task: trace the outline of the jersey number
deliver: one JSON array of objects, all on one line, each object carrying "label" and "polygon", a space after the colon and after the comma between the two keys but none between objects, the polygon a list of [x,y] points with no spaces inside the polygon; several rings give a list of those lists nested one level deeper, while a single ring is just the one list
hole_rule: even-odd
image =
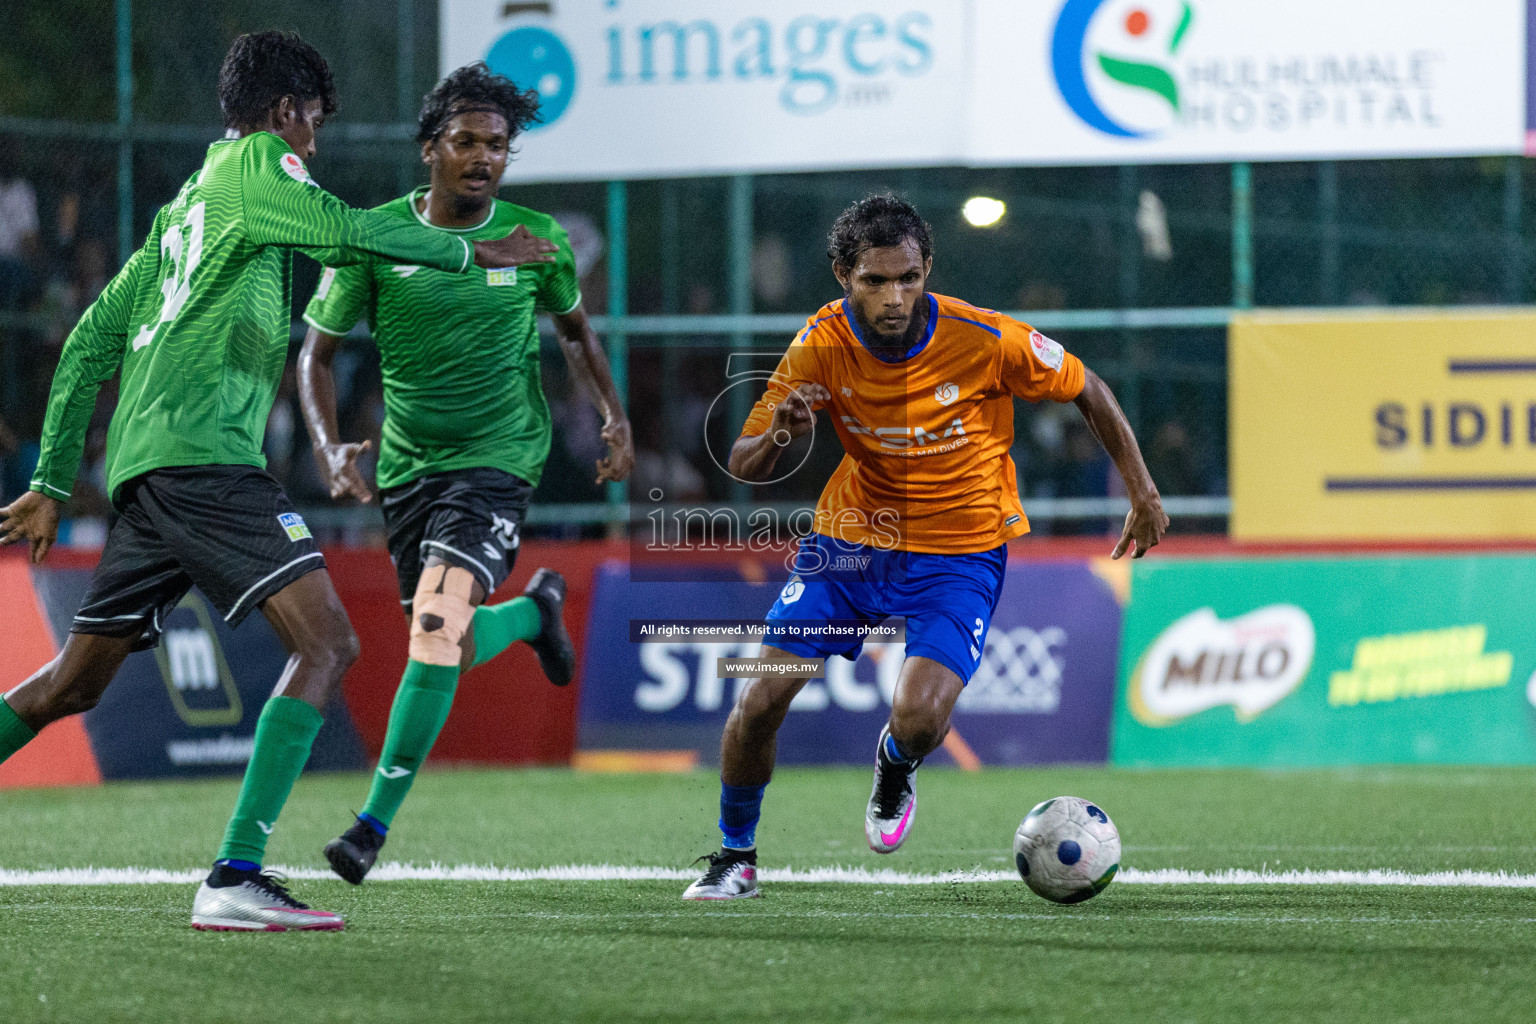
[{"label": "jersey number", "polygon": [[202,256],[204,234],[205,202],[199,202],[188,209],[182,225],[171,227],[161,240],[162,261],[170,264],[169,272],[161,285],[163,301],[160,317],[156,322],[142,326],[132,343],[132,350],[138,351],[151,343],[160,327],[174,320],[190,297],[190,279]]}]

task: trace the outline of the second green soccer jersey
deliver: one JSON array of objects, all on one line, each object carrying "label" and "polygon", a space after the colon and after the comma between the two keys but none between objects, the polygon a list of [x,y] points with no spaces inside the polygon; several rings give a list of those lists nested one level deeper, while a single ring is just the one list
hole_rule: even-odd
[{"label": "second green soccer jersey", "polygon": [[[555,262],[453,274],[426,266],[382,260],[326,269],[303,318],[312,326],[328,334],[343,335],[365,317],[381,354],[385,409],[377,482],[380,488],[396,487],[428,474],[467,468],[497,468],[538,484],[549,449],[552,428],[541,382],[536,312],[569,313],[580,303],[579,281],[567,235],[550,216],[497,200],[485,221],[468,229],[437,229],[472,240],[501,238],[520,225],[558,245]],[[434,227],[417,207],[425,188],[377,208],[410,222]]]}]

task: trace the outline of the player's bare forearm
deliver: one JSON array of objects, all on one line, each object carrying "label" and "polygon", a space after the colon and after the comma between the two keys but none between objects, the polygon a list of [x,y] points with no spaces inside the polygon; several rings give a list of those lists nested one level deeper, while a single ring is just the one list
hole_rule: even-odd
[{"label": "player's bare forearm", "polygon": [[1082,413],[1090,429],[1112,459],[1124,480],[1128,495],[1133,503],[1160,500],[1156,487],[1146,467],[1133,432],[1111,390],[1092,370],[1085,370],[1086,380],[1083,390],[1074,403]]},{"label": "player's bare forearm", "polygon": [[774,444],[772,431],[761,435],[741,437],[733,445],[728,462],[729,472],[738,479],[749,482],[761,482],[772,476],[784,446]]},{"label": "player's bare forearm", "polygon": [[313,445],[317,450],[326,445],[339,442],[339,433],[333,361],[342,338],[310,327],[306,334],[298,361],[298,384],[300,403]]},{"label": "player's bare forearm", "polygon": [[805,381],[784,395],[774,406],[768,427],[761,435],[740,437],[733,446],[728,463],[729,470],[737,479],[752,482],[762,482],[770,478],[778,462],[782,450],[798,438],[810,433],[814,425],[814,414],[817,407],[831,401],[831,394],[822,384]]},{"label": "player's bare forearm", "polygon": [[1169,526],[1169,519],[1163,510],[1160,495],[1145,464],[1133,431],[1111,390],[1094,372],[1085,369],[1085,386],[1074,402],[1082,413],[1089,427],[1111,458],[1121,475],[1132,506],[1123,535],[1113,557],[1119,557],[1135,542],[1134,557],[1140,557],[1159,542]]},{"label": "player's bare forearm", "polygon": [[578,304],[572,311],[554,317],[561,352],[578,387],[588,398],[603,418],[602,438],[608,444],[609,455],[598,463],[598,481],[622,481],[628,477],[635,461],[630,425],[624,407],[613,380],[610,365],[584,308]]},{"label": "player's bare forearm", "polygon": [[305,421],[310,434],[317,466],[332,498],[337,499],[350,494],[365,503],[371,500],[371,494],[356,465],[357,458],[371,447],[371,442],[345,444],[340,440],[333,361],[342,338],[310,327],[307,332],[298,362],[299,398]]}]

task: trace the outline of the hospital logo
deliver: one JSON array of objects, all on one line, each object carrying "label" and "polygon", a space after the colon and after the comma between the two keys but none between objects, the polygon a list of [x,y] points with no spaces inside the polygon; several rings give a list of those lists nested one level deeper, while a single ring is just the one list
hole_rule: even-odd
[{"label": "hospital logo", "polygon": [[1183,110],[1180,86],[1170,69],[1194,23],[1194,10],[1186,0],[1065,0],[1052,35],[1051,56],[1053,76],[1063,100],[1078,118],[1101,133],[1123,138],[1155,138],[1173,126]]}]

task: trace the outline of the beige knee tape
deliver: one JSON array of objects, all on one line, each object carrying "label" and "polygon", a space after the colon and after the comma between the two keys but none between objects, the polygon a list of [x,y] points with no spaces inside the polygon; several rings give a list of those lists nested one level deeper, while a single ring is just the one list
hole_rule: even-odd
[{"label": "beige knee tape", "polygon": [[418,662],[435,665],[458,665],[461,661],[460,643],[469,626],[473,613],[470,598],[474,585],[474,578],[470,572],[457,566],[435,565],[423,571],[414,598],[409,647],[409,658]]}]

